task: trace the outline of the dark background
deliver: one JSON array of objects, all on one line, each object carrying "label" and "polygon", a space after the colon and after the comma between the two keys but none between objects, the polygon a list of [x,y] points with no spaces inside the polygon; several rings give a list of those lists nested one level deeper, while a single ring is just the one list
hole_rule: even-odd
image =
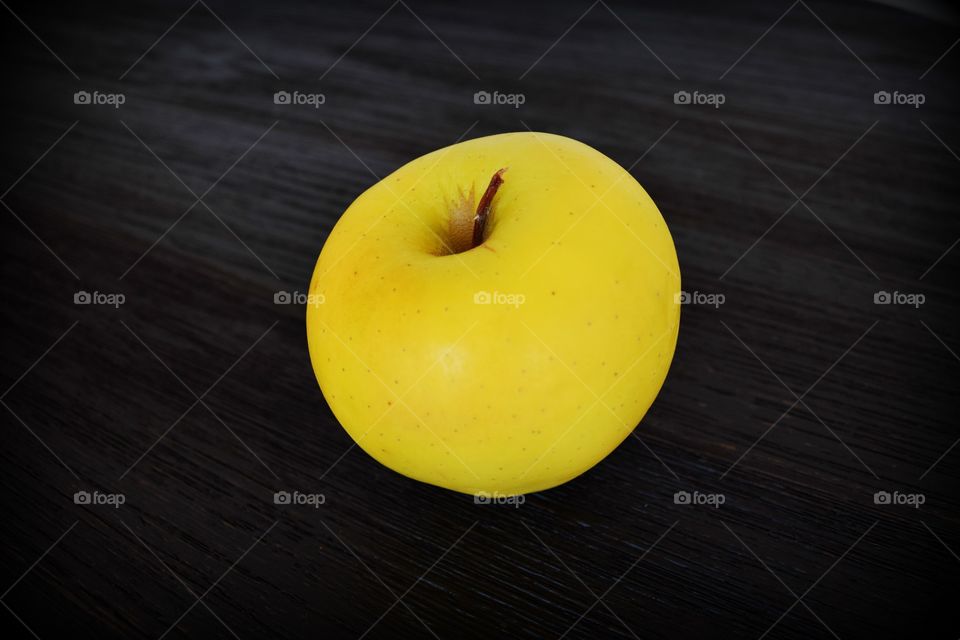
[{"label": "dark background", "polygon": [[[956,22],[948,13],[864,3],[500,3],[307,3],[147,2],[60,7],[5,0],[0,188],[3,261],[2,623],[14,637],[375,638],[854,638],[959,636],[960,546],[957,374],[960,238]],[[306,291],[316,257],[336,220],[359,193],[404,162],[460,139],[529,128],[575,137],[627,166],[657,202],[674,235],[686,291],[724,294],[723,306],[684,306],[676,355],[664,389],[634,435],[587,475],[511,507],[473,504],[472,498],[407,480],[354,449],[324,402],[309,366],[302,305],[275,305],[275,291]],[[280,89],[325,94],[321,108],[273,104]],[[277,490],[325,494],[322,508],[275,505]],[[78,90],[124,93],[121,108],[73,104]],[[724,93],[721,108],[674,104],[677,90]],[[674,504],[678,490],[724,494],[720,509]],[[522,108],[473,104],[478,90],[524,94]],[[80,290],[125,294],[122,307],[72,304]],[[874,504],[876,490],[924,495],[922,508]],[[921,108],[873,103],[879,90],[924,94]],[[873,304],[880,290],[924,294],[922,307]],[[80,490],[124,494],[121,508],[73,503]]]}]

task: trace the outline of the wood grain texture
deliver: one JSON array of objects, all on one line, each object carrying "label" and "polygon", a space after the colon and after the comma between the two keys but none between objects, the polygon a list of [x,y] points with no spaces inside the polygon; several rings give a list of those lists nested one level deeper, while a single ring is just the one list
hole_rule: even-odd
[{"label": "wood grain texture", "polygon": [[[957,318],[960,175],[956,48],[957,25],[868,3],[649,3],[262,3],[87,4],[58,10],[17,2],[0,11],[7,25],[0,169],[3,239],[3,418],[2,623],[13,637],[182,638],[493,638],[874,638],[960,635],[955,609],[960,576]],[[675,237],[686,291],[724,294],[723,306],[685,306],[677,352],[664,390],[633,436],[591,472],[513,509],[486,505],[393,474],[356,449],[329,412],[310,370],[301,305],[274,305],[276,291],[303,291],[328,232],[355,196],[399,165],[457,139],[528,128],[579,138],[628,167],[658,203]],[[324,493],[327,502],[318,509],[274,505],[277,490]],[[73,504],[78,490],[123,493],[127,502],[118,509]],[[77,290],[124,293],[122,308],[73,305]],[[121,108],[73,104],[77,90],[124,93]],[[723,493],[720,509],[674,504],[678,490]],[[874,491],[923,493],[922,508],[875,505]],[[478,90],[524,93],[521,108],[473,104]],[[322,107],[275,105],[277,90],[324,93]],[[678,90],[724,93],[721,108],[674,104]],[[878,90],[925,94],[921,108],[873,104]],[[878,290],[924,294],[921,307],[873,305]]]}]

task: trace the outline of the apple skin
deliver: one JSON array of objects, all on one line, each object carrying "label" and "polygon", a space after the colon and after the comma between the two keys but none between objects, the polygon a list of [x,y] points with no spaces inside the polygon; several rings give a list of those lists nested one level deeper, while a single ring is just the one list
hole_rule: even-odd
[{"label": "apple skin", "polygon": [[[519,132],[477,138],[435,151],[408,163],[363,193],[345,212],[326,241],[313,274],[307,308],[307,335],[313,368],[324,395],[335,416],[360,447],[385,466],[414,479],[464,493],[508,496],[548,489],[578,476],[608,455],[642,419],[663,384],[673,356],[679,328],[679,267],[671,235],[656,205],[633,177],[605,155],[575,140],[547,133]],[[506,167],[504,182],[496,194],[483,245],[458,253],[449,252],[452,211],[474,205],[495,172]]]}]

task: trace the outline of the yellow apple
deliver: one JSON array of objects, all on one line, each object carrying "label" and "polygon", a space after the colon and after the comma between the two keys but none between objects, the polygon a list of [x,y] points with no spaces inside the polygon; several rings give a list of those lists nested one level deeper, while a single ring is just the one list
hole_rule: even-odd
[{"label": "yellow apple", "polygon": [[307,335],[313,368],[329,407],[355,442],[380,463],[411,478],[464,493],[509,496],[551,488],[585,472],[611,452],[641,420],[661,388],[673,356],[679,328],[679,267],[671,235],[653,200],[629,173],[595,149],[569,138],[544,133],[520,132],[477,138],[435,151],[408,163],[360,195],[340,218],[321,251],[311,282],[307,308]]}]

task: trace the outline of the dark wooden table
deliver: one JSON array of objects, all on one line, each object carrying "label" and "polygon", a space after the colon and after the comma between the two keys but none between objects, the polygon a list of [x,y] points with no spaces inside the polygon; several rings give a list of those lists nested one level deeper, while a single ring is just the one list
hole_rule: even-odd
[{"label": "dark wooden table", "polygon": [[[2,621],[12,637],[180,638],[822,638],[960,636],[960,502],[957,392],[960,160],[957,24],[949,14],[864,3],[593,3],[293,3],[157,2],[51,7],[4,0],[2,197],[3,265]],[[675,237],[686,291],[725,296],[722,306],[685,306],[676,356],[664,389],[635,434],[595,469],[567,485],[529,497],[520,508],[488,505],[396,475],[354,448],[322,398],[308,363],[302,305],[274,305],[276,291],[305,292],[317,254],[336,219],[360,192],[406,161],[462,138],[529,128],[579,138],[628,167],[657,201]],[[279,490],[324,494],[321,507],[275,505]],[[524,94],[520,108],[473,103],[480,90]],[[720,508],[675,504],[677,491],[724,495]],[[325,95],[322,106],[274,104],[280,90]],[[124,295],[122,306],[73,304],[78,291]],[[677,91],[724,95],[722,106],[676,104]],[[123,496],[123,505],[74,504],[76,491]],[[923,305],[873,303],[879,291],[922,296]],[[921,501],[923,506],[876,504],[880,490]],[[874,103],[878,90],[903,101],[922,93],[923,105]],[[107,104],[75,104],[79,90]]]}]

